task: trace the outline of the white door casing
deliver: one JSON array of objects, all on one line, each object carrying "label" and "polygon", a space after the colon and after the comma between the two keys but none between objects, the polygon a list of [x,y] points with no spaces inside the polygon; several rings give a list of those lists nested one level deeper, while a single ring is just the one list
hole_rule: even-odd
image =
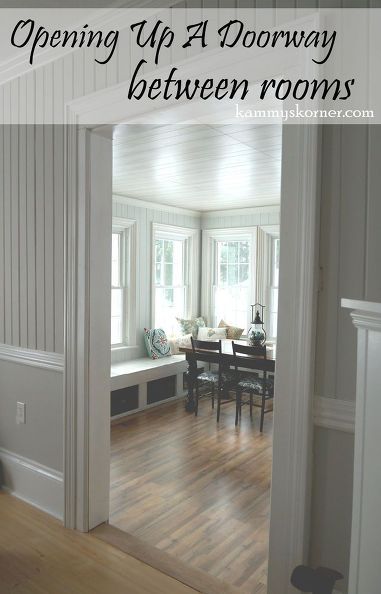
[{"label": "white door casing", "polygon": [[[67,106],[68,139],[67,160],[65,271],[66,283],[65,316],[65,522],[68,527],[87,530],[108,519],[109,465],[109,310],[109,297],[112,188],[111,170],[112,146],[110,141],[87,129],[88,118],[106,123],[115,123],[114,105],[118,105],[118,122],[128,121],[134,108],[126,102],[124,84],[73,102]],[[272,482],[268,592],[272,594],[291,594],[290,573],[295,565],[306,561],[309,533],[313,379],[314,368],[319,210],[318,188],[319,152],[319,127],[290,125],[283,128],[281,208],[281,250],[277,363],[275,394],[273,473]],[[171,108],[171,120],[179,124],[183,113],[180,106]],[[208,66],[200,59],[200,73]]]}]

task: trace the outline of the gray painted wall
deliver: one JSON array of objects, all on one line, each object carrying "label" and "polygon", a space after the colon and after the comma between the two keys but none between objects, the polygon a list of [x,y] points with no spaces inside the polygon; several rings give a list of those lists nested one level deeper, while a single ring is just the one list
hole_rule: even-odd
[{"label": "gray painted wall", "polygon": [[[0,447],[13,453],[30,459],[55,470],[62,471],[63,465],[63,373],[11,362],[0,360]],[[16,424],[16,401],[26,402],[26,424]]]}]

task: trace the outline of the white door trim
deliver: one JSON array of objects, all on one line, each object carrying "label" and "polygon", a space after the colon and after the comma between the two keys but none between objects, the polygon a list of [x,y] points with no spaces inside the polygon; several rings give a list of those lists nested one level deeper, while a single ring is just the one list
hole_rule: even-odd
[{"label": "white door trim", "polygon": [[[311,449],[313,422],[314,335],[316,323],[316,301],[319,212],[318,181],[320,143],[317,126],[284,126],[283,144],[281,226],[281,267],[279,297],[278,353],[275,393],[274,438],[274,455],[271,506],[269,574],[269,593],[286,594],[292,591],[289,581],[291,570],[295,565],[306,561],[309,536]],[[89,481],[92,472],[97,472],[103,490],[109,483],[109,468],[104,458],[95,462],[91,448],[91,427],[98,427],[104,439],[105,424],[109,430],[109,419],[100,398],[89,406],[89,364],[90,336],[95,342],[97,331],[99,340],[105,339],[91,323],[88,306],[90,300],[88,278],[94,265],[89,248],[89,226],[86,219],[97,198],[92,194],[89,182],[89,132],[71,125],[68,132],[67,163],[65,270],[66,282],[65,323],[65,522],[68,527],[86,530],[93,525],[94,517],[100,522],[108,520],[103,501],[98,501]],[[117,101],[126,104],[123,85],[104,90],[100,101],[99,93],[67,106],[67,122],[73,124],[85,121],[91,112],[96,122],[101,113],[105,123],[114,119],[111,112],[106,120],[105,104]],[[99,162],[100,176],[103,165]]]}]

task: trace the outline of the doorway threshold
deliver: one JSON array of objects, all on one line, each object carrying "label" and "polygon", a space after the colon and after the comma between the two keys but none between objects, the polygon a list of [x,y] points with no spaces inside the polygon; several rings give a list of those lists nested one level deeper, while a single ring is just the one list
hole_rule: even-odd
[{"label": "doorway threshold", "polygon": [[123,531],[109,524],[104,523],[92,530],[91,534],[97,538],[119,549],[129,555],[186,585],[203,594],[240,594],[240,590],[224,581],[214,577],[200,570],[191,567],[177,558],[153,546],[148,544],[139,538]]}]

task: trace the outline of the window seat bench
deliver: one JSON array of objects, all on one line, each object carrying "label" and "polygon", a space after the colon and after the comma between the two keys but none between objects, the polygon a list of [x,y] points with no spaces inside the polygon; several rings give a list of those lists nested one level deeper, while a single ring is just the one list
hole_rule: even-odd
[{"label": "window seat bench", "polygon": [[153,360],[147,357],[124,362],[119,362],[111,365],[111,418],[115,419],[173,399],[183,397],[185,393],[184,386],[184,374],[187,370],[187,362],[183,354]]}]

